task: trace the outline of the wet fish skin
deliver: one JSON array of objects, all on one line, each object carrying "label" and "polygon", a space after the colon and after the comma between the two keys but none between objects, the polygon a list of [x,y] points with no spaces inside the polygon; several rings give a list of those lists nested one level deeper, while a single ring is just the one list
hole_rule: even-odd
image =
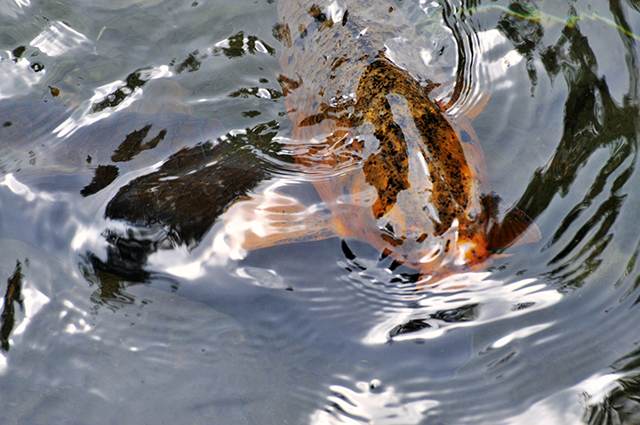
[{"label": "wet fish skin", "polygon": [[281,0],[278,4],[281,25],[283,84],[288,112],[294,126],[292,149],[301,170],[309,175],[326,206],[332,213],[334,230],[338,236],[360,238],[395,260],[420,270],[423,274],[440,275],[449,270],[460,270],[482,262],[490,255],[486,242],[490,219],[486,199],[490,191],[481,148],[470,126],[460,127],[429,95],[438,84],[432,77],[441,78],[441,70],[427,67],[422,59],[424,50],[413,29],[393,3],[381,0],[367,1],[323,1]]}]

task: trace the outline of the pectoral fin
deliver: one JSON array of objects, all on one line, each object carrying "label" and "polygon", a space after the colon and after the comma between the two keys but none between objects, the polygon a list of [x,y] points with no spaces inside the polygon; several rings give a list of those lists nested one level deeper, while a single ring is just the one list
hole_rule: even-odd
[{"label": "pectoral fin", "polygon": [[274,246],[292,243],[316,241],[330,238],[336,236],[331,223],[331,216],[328,212],[312,207],[307,207],[291,197],[268,190],[262,193],[253,195],[237,202],[228,209],[223,216],[228,243],[234,248],[241,248],[247,251]]},{"label": "pectoral fin", "polygon": [[495,222],[489,231],[488,238],[488,250],[493,251],[503,249],[512,246],[528,243],[534,243],[540,241],[541,237],[541,232],[534,222],[520,209],[514,206],[509,209],[503,218],[501,222]]}]

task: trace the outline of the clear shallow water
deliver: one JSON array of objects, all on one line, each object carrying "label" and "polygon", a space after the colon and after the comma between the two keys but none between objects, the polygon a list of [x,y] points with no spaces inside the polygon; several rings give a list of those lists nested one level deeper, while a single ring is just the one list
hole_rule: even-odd
[{"label": "clear shallow water", "polygon": [[[215,247],[224,226],[214,205],[230,203],[235,197],[216,198],[215,181],[257,192],[279,183],[285,192],[312,205],[320,200],[281,149],[291,131],[279,85],[276,3],[151,2],[2,4],[1,21],[1,127],[0,266],[8,291],[3,304],[0,400],[3,421],[9,423],[475,423],[637,423],[637,308],[638,194],[635,168],[638,112],[636,40],[621,33],[610,21],[637,34],[640,24],[634,3],[576,3],[573,10],[554,2],[535,3],[541,20],[523,19],[518,4],[499,3],[466,5],[404,2],[400,5],[451,80],[439,89],[443,95],[452,88],[461,46],[467,87],[462,108],[470,108],[489,91],[490,99],[473,123],[484,150],[493,191],[527,211],[541,229],[542,242],[510,248],[485,271],[456,276],[416,293],[414,270],[396,266],[362,241],[333,239],[257,250],[238,261]],[[166,192],[179,186],[187,198],[158,224],[152,217],[154,194],[138,190],[146,184]],[[568,15],[588,14],[573,27],[562,24]],[[139,144],[127,136],[150,125]],[[221,155],[215,168],[207,155]],[[177,160],[183,166],[160,168]]]}]

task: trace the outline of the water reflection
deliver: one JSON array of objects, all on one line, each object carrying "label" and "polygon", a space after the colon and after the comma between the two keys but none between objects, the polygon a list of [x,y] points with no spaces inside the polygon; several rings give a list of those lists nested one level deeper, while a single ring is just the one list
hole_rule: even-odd
[{"label": "water reflection", "polygon": [[77,130],[111,117],[116,112],[121,111],[132,105],[136,100],[142,97],[142,87],[152,80],[170,77],[172,74],[168,67],[163,65],[159,67],[150,67],[137,70],[127,76],[125,81],[114,81],[95,89],[95,94],[54,130],[58,137],[63,139],[74,134]]},{"label": "water reflection", "polygon": [[223,53],[228,59],[239,58],[246,54],[267,53],[271,55],[275,55],[275,49],[262,41],[255,36],[251,35],[245,36],[243,32],[241,31],[226,39],[221,41],[216,44],[213,53],[216,54]]},{"label": "water reflection", "polygon": [[[616,379],[616,385],[608,385],[614,389],[607,388],[608,394],[603,395],[599,398],[591,399],[583,415],[582,420],[585,424],[591,425],[602,424],[630,424],[640,422],[640,406],[638,402],[638,394],[640,394],[639,375],[635,374],[621,378],[617,375],[612,376]],[[623,372],[629,372],[628,368],[623,368]],[[637,369],[636,365],[630,369]],[[638,353],[633,353],[629,357],[633,355]]]},{"label": "water reflection", "polygon": [[[397,292],[385,295],[382,300],[372,300],[372,302],[380,302],[387,307],[378,312],[372,320],[372,328],[362,340],[363,344],[379,344],[397,341],[423,341],[441,336],[455,328],[466,327],[475,327],[498,320],[506,320],[547,308],[559,302],[562,297],[555,289],[548,288],[533,279],[526,279],[508,283],[490,279],[490,272],[457,274],[446,278],[418,294]],[[553,323],[546,323],[527,329],[521,329],[496,341],[491,347],[498,347],[506,344],[513,339],[526,337],[549,327]],[[383,299],[388,297],[393,297],[393,304]]]},{"label": "water reflection", "polygon": [[[54,415],[76,403],[92,407],[93,416],[120,411],[128,418],[149,419],[133,411],[130,400],[140,402],[152,419],[154,406],[180,420],[196,419],[193,410],[225,423],[269,423],[262,414],[275,406],[289,406],[275,417],[294,423],[532,423],[541,418],[550,423],[620,423],[637,421],[637,303],[639,239],[635,221],[638,192],[634,187],[638,106],[634,8],[613,0],[606,4],[616,25],[595,30],[573,16],[580,13],[569,6],[567,25],[533,18],[531,2],[484,5],[480,2],[399,4],[401,9],[440,17],[451,32],[437,33],[434,52],[404,56],[397,53],[408,47],[400,39],[388,44],[388,55],[410,68],[420,64],[443,63],[441,87],[426,85],[435,100],[456,99],[450,113],[472,116],[479,105],[493,106],[483,93],[488,86],[499,100],[507,92],[526,108],[551,110],[562,127],[556,139],[526,133],[540,130],[530,116],[492,114],[491,124],[499,127],[508,120],[509,137],[482,137],[482,113],[475,119],[480,142],[492,151],[521,152],[511,158],[522,173],[495,186],[521,195],[515,205],[540,223],[546,245],[511,248],[488,268],[456,274],[417,291],[418,273],[354,238],[303,243],[247,253],[226,244],[239,227],[258,229],[256,237],[270,232],[288,236],[274,216],[288,211],[288,230],[327,222],[327,208],[310,186],[326,177],[320,168],[305,174],[290,158],[315,144],[290,137],[292,123],[285,117],[284,92],[305,87],[295,75],[283,76],[275,61],[280,44],[269,34],[276,19],[274,7],[258,18],[242,8],[212,9],[191,2],[193,24],[185,25],[173,2],[153,1],[112,3],[104,8],[125,9],[134,2],[147,13],[136,25],[117,19],[83,30],[82,25],[53,23],[15,41],[1,57],[16,90],[2,91],[16,100],[2,105],[1,178],[3,271],[8,280],[1,321],[2,371],[12,382],[1,390],[31,406]],[[130,47],[148,45],[147,23],[176,18],[175,25],[156,25],[152,33],[167,42],[169,53],[138,57],[136,49],[108,55],[108,44],[124,38]],[[306,33],[355,19],[336,3],[324,15],[314,8]],[[339,121],[354,98],[345,95],[305,124]],[[15,249],[6,238],[19,238],[47,252],[47,256]],[[46,93],[46,101],[16,101],[19,91]],[[68,68],[59,64],[95,47],[96,51]],[[382,163],[391,152],[381,150],[359,159]],[[185,390],[168,396],[162,385],[144,386],[145,382],[160,383]],[[28,43],[40,34],[50,34],[57,43]],[[45,275],[58,261],[63,264],[56,280]],[[402,103],[393,96],[386,111],[394,114]],[[357,159],[336,145],[349,167]],[[416,25],[433,33],[434,21]],[[363,190],[357,202],[373,205]],[[335,72],[346,65],[340,60],[333,63]],[[226,249],[224,263],[213,257]],[[101,67],[112,56],[116,65]],[[54,100],[50,86],[61,92]]]},{"label": "water reflection", "polygon": [[38,62],[31,62],[25,58],[21,57],[25,50],[24,45],[15,49],[11,52],[2,52],[5,54],[0,54],[0,69],[5,77],[0,84],[0,99],[5,98],[10,98],[18,94],[26,92],[40,83],[44,77],[44,73],[39,72],[44,68],[42,64]]},{"label": "water reflection", "polygon": [[59,56],[79,47],[83,44],[90,43],[89,39],[81,33],[71,28],[63,22],[53,22],[47,29],[31,41],[31,46],[41,51],[50,57],[54,57]]},{"label": "water reflection", "polygon": [[[591,186],[585,193],[581,202],[571,208],[547,243],[547,250],[563,240],[563,244],[548,264],[554,266],[549,272],[549,277],[562,281],[564,286],[571,287],[581,286],[587,277],[595,272],[603,260],[602,254],[612,240],[611,229],[620,213],[625,197],[625,185],[632,176],[635,168],[638,130],[636,120],[629,118],[638,116],[637,82],[639,73],[633,39],[623,34],[622,38],[629,59],[627,63],[630,86],[621,104],[612,97],[605,79],[598,76],[597,60],[587,38],[582,35],[578,26],[565,26],[556,44],[545,48],[540,45],[540,37],[526,38],[528,45],[515,45],[526,55],[538,54],[552,80],[560,73],[564,75],[569,91],[564,109],[565,113],[563,134],[553,156],[546,166],[537,170],[517,205],[529,212],[534,219],[541,214],[558,194],[565,196],[588,161],[605,147],[609,149],[609,158],[604,161]],[[522,36],[518,23],[523,21],[526,28],[532,27],[532,22],[507,15],[503,20],[502,29],[508,36],[516,27],[518,40]],[[603,193],[608,186],[609,194],[605,200],[595,202]],[[542,35],[544,29],[538,24],[536,34]],[[616,15],[617,21],[625,23],[624,16]],[[613,3],[612,10],[622,13]]]},{"label": "water reflection", "polygon": [[405,396],[397,393],[394,387],[390,386],[385,388],[379,380],[375,379],[370,382],[356,382],[356,391],[334,384],[330,388],[334,394],[327,399],[329,403],[323,410],[315,412],[311,417],[310,424],[315,425],[350,424],[368,423],[372,422],[391,425],[409,425],[421,423],[425,416],[429,416],[429,409],[436,407],[439,403],[434,400],[422,400],[410,401],[414,398],[423,397],[428,394],[412,394],[411,399],[407,400]]},{"label": "water reflection", "polygon": [[[172,155],[160,167],[154,167],[152,172],[133,179],[119,189],[117,193],[108,201],[104,213],[105,219],[122,221],[136,227],[122,231],[122,225],[108,230],[103,233],[108,244],[106,261],[102,261],[94,253],[88,252],[85,257],[95,269],[136,282],[147,281],[150,274],[144,270],[149,256],[160,249],[168,249],[185,246],[188,250],[197,246],[223,212],[236,201],[247,196],[250,190],[269,177],[269,165],[261,158],[267,158],[278,150],[278,143],[272,140],[276,133],[277,123],[269,122],[248,129],[227,134],[215,141],[200,142],[193,147],[184,148]],[[157,137],[143,144],[138,139],[144,139],[151,125],[147,125],[141,132],[130,133],[110,158],[116,163],[127,149],[135,148],[134,152],[155,147]],[[117,177],[117,169],[113,166],[99,166],[91,184],[82,189],[82,196],[90,196],[112,183]],[[161,130],[160,134],[167,134],[167,130]],[[255,149],[261,156],[254,154]]]},{"label": "water reflection", "polygon": [[[564,127],[562,137],[553,156],[546,166],[536,170],[528,187],[518,204],[536,218],[558,195],[565,197],[579,177],[587,163],[598,157],[598,169],[590,186],[585,188],[583,198],[567,212],[547,244],[546,249],[553,249],[554,255],[549,261],[548,277],[559,282],[563,291],[583,286],[603,266],[607,269],[615,260],[622,261],[611,248],[616,236],[615,225],[621,215],[630,190],[629,182],[633,180],[637,155],[638,78],[639,74],[635,42],[623,7],[616,0],[609,2],[609,8],[620,30],[619,34],[626,54],[628,90],[619,102],[614,99],[605,78],[599,75],[598,62],[588,40],[577,25],[565,25],[558,42],[545,48],[542,42],[544,28],[538,23],[505,14],[498,27],[514,42],[515,47],[528,58],[530,82],[535,86],[537,79],[533,59],[538,56],[552,81],[560,74],[564,76],[569,92],[565,104]],[[617,387],[606,396],[591,397],[581,421],[592,424],[634,423],[638,421],[638,406],[633,400],[639,394],[636,387],[632,353],[617,362],[625,366],[614,366],[615,370],[630,375],[617,381]],[[530,7],[528,3],[513,3],[509,7],[518,14],[527,14]],[[625,276],[635,269],[637,250],[631,256]],[[615,285],[620,285],[625,277],[619,277]],[[609,148],[603,160],[602,148]],[[608,382],[612,382],[619,377],[614,376]],[[636,283],[628,291],[635,290]]]}]

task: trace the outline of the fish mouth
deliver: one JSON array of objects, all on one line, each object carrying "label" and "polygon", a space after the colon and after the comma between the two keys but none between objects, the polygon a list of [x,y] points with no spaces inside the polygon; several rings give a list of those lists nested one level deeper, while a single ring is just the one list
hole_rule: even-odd
[{"label": "fish mouth", "polygon": [[407,250],[413,250],[418,251],[422,245],[429,237],[428,233],[426,233],[417,229],[411,229],[399,235],[397,235],[391,223],[387,223],[383,226],[379,227],[382,239],[393,247],[398,247],[402,245],[407,246]]},{"label": "fish mouth", "polygon": [[458,231],[459,223],[457,219],[454,219],[450,228],[442,234],[437,236],[428,233],[418,226],[412,226],[406,229],[401,226],[390,221],[382,222],[378,223],[381,238],[396,261],[409,265],[415,268],[421,268],[426,264],[434,265],[448,263],[452,256],[457,256]]}]

